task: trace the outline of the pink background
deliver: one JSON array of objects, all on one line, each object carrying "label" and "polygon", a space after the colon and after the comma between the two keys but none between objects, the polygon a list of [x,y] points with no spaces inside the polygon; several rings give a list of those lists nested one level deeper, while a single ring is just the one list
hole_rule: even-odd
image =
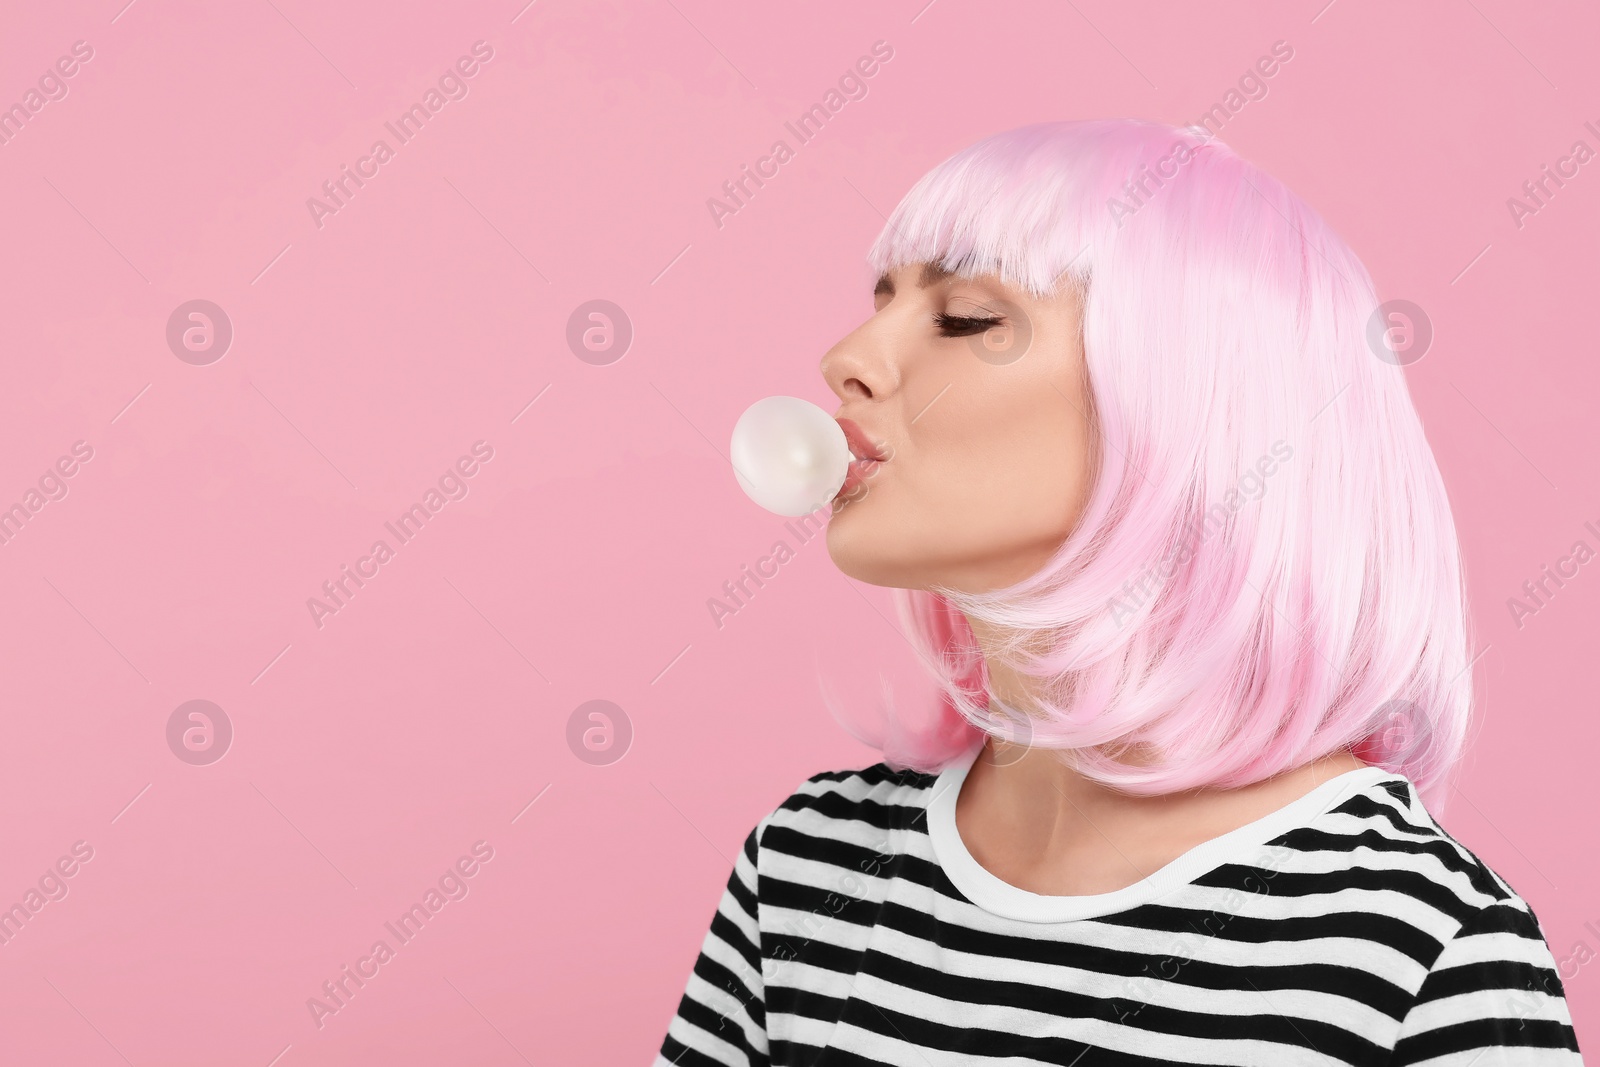
[{"label": "pink background", "polygon": [[[8,5],[0,32],[0,103],[16,100],[78,39],[95,54],[0,152],[6,354],[0,384],[0,507],[16,502],[80,439],[94,455],[0,552],[5,633],[0,906],[18,900],[80,839],[94,855],[0,952],[0,1059],[79,1064],[646,1063],[660,1042],[740,841],[807,775],[876,760],[832,722],[820,689],[865,704],[886,678],[903,701],[928,693],[882,592],[842,578],[816,539],[719,630],[706,603],[784,535],[781,521],[744,500],[721,453],[743,406],[775,392],[831,402],[815,364],[871,307],[863,253],[890,209],[923,171],[972,139],[1028,121],[1107,115],[1194,121],[1281,39],[1295,52],[1222,136],[1326,213],[1367,262],[1385,296],[1416,300],[1435,322],[1434,348],[1407,373],[1455,503],[1484,653],[1476,667],[1482,721],[1445,824],[1531,900],[1558,958],[1600,950],[1594,754],[1600,563],[1591,563],[1519,630],[1505,602],[1600,520],[1593,421],[1600,162],[1591,162],[1519,229],[1505,202],[1600,122],[1596,12],[1580,4],[1414,3],[1024,4],[541,0],[420,4],[106,2]],[[305,604],[480,439],[495,453],[425,528],[319,629]],[[320,1029],[306,1002],[357,958],[477,840],[494,859]],[[879,39],[894,57],[742,210],[716,227],[705,201],[752,164]],[[305,202],[356,159],[478,39],[494,57],[320,229]],[[564,340],[570,314],[593,298],[620,304],[636,331],[626,356],[603,367],[578,360]],[[167,318],[191,298],[220,304],[235,330],[223,359],[196,367],[167,348]],[[623,760],[593,767],[567,746],[568,716],[592,698],[624,708],[635,735]],[[168,716],[192,698],[219,704],[235,733],[222,760],[191,766],[167,747]],[[1600,1042],[1600,964],[1565,970],[1582,1044]]]}]

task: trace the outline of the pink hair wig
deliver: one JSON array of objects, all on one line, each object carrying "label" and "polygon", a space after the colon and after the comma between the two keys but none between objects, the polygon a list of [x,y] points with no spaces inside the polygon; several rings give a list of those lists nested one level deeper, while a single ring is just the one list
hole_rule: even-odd
[{"label": "pink hair wig", "polygon": [[1003,629],[1006,661],[1036,680],[1041,699],[1024,726],[1034,746],[1059,750],[1086,777],[1135,795],[1244,786],[1349,746],[1365,761],[1408,776],[1436,811],[1466,739],[1472,696],[1464,582],[1447,493],[1396,361],[1379,359],[1367,338],[1378,300],[1365,266],[1319,216],[1281,183],[1236,155],[1207,131],[1128,119],[1042,123],[998,134],[958,152],[923,177],[898,206],[868,254],[874,272],[932,261],[964,277],[987,273],[1042,298],[1073,288],[1082,299],[1082,336],[1097,444],[1093,487],[1078,524],[1046,567],[1013,587],[975,594],[942,589],[893,592],[910,637],[938,681],[942,697],[931,719],[896,714],[850,727],[894,764],[931,772],[969,751],[989,732],[1012,740],[1020,726],[990,710],[985,669],[968,617]]}]

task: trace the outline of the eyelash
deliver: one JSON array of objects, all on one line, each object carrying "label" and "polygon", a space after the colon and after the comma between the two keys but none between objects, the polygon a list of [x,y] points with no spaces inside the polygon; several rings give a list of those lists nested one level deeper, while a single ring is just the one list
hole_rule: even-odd
[{"label": "eyelash", "polygon": [[969,336],[982,333],[1003,323],[1003,317],[981,317],[952,315],[944,313],[934,314],[935,323],[943,335],[950,337]]}]

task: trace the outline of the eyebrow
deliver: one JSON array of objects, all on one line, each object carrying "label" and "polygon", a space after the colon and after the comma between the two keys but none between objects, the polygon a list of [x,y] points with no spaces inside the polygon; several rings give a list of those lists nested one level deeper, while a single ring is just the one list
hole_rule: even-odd
[{"label": "eyebrow", "polygon": [[[922,289],[950,277],[955,273],[934,263],[924,263],[917,285]],[[895,293],[895,287],[888,273],[883,273],[876,282],[873,295],[885,294],[892,297]]]}]

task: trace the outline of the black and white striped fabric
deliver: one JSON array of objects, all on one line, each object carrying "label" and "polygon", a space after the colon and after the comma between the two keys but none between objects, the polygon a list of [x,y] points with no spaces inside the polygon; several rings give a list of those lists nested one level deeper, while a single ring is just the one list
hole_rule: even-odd
[{"label": "black and white striped fabric", "polygon": [[756,827],[744,843],[655,1066],[892,1064],[914,1067],[984,1064],[1130,1065],[1179,1064],[1483,1067],[1581,1064],[1562,984],[1534,912],[1510,886],[1432,820],[1407,778],[1370,767],[1340,775],[1283,809],[1192,850],[1143,881],[1116,892],[1078,897],[1034,895],[1001,881],[975,862],[956,832],[955,799],[976,752],[936,776],[876,767],[816,775]]}]

